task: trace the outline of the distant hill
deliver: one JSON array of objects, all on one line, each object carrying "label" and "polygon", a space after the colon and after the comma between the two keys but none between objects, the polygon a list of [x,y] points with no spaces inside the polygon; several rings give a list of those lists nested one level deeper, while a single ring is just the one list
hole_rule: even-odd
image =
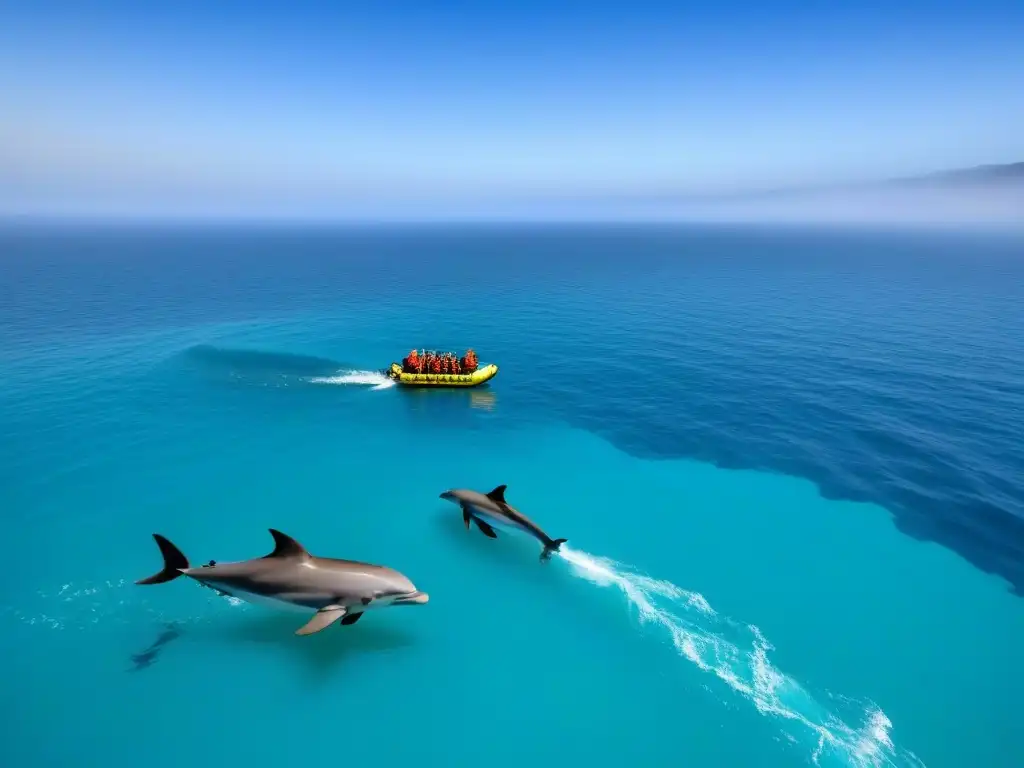
[{"label": "distant hill", "polygon": [[739,191],[708,193],[697,192],[627,195],[616,198],[640,204],[707,204],[786,200],[798,200],[825,195],[859,194],[872,192],[925,190],[953,193],[960,191],[968,192],[983,189],[1024,194],[1024,161],[946,170],[914,176],[856,182],[849,182],[754,189]]},{"label": "distant hill", "polygon": [[866,182],[789,188],[753,193],[757,196],[796,195],[823,192],[864,191],[903,188],[927,188],[939,190],[951,190],[982,187],[989,188],[996,187],[1024,185],[1024,161],[1005,164],[993,164],[957,169],[944,170],[921,175]]},{"label": "distant hill", "polygon": [[992,164],[966,168],[945,170],[921,175],[868,181],[785,187],[708,195],[691,195],[677,196],[676,200],[706,201],[741,201],[770,200],[782,198],[801,198],[823,194],[835,194],[924,189],[953,192],[960,190],[967,191],[979,189],[1006,189],[1024,191],[1024,161],[1005,164]]},{"label": "distant hill", "polygon": [[986,224],[1024,226],[1024,162],[945,170],[922,175],[860,182],[788,187],[715,194],[668,194],[629,199],[633,211],[643,215],[659,215],[695,221],[722,221],[908,223],[953,225]]},{"label": "distant hill", "polygon": [[1003,184],[1024,184],[1024,161],[1006,164],[991,164],[962,169],[947,170],[919,176],[896,179],[881,183],[885,185],[898,185],[950,187]]}]

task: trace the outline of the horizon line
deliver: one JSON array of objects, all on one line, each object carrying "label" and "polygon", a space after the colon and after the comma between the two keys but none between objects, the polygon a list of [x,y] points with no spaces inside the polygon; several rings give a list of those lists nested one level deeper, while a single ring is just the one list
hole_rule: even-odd
[{"label": "horizon line", "polygon": [[0,212],[0,231],[51,226],[60,228],[131,229],[254,229],[353,230],[465,228],[496,228],[533,229],[571,227],[626,229],[676,229],[695,228],[718,229],[828,229],[942,231],[961,231],[1024,234],[1024,219],[987,220],[938,218],[932,219],[833,218],[705,217],[611,217],[589,216],[565,217],[425,216],[368,217],[346,216],[289,216],[241,215],[229,216],[174,214],[142,215],[7,214]]}]

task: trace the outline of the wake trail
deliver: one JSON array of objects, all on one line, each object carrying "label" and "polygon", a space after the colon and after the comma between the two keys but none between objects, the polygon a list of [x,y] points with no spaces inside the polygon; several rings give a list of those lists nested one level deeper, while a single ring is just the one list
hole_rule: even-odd
[{"label": "wake trail", "polygon": [[310,377],[309,382],[316,384],[369,386],[373,391],[387,389],[395,386],[396,381],[377,371],[357,370],[350,370],[329,376]]},{"label": "wake trail", "polygon": [[[756,626],[743,624],[718,614],[701,594],[683,589],[670,582],[647,577],[616,561],[574,550],[564,545],[556,553],[570,565],[575,574],[600,587],[616,587],[637,611],[641,624],[653,624],[668,632],[679,655],[703,671],[713,674],[748,701],[763,715],[776,719],[785,737],[794,744],[807,746],[812,763],[861,768],[924,768],[923,762],[912,753],[895,748],[890,736],[891,723],[883,711],[872,703],[857,705],[862,721],[861,727],[853,728],[819,702],[796,681],[773,666],[767,657],[773,647]],[[834,697],[853,704],[848,698]]]},{"label": "wake trail", "polygon": [[0,607],[0,618],[39,628],[57,630],[82,630],[113,625],[133,625],[143,621],[173,621],[179,623],[196,622],[209,619],[224,605],[244,610],[250,605],[234,596],[224,597],[202,590],[206,595],[206,601],[199,603],[191,616],[182,617],[177,609],[160,607],[159,602],[153,603],[145,596],[139,597],[133,581],[122,579],[95,582],[68,582],[52,588],[36,590],[32,596],[18,605],[10,604]]}]

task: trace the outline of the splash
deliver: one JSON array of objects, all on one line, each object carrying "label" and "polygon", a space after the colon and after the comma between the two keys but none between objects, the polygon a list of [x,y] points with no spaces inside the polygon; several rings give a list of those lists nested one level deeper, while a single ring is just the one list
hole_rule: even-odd
[{"label": "splash", "polygon": [[816,765],[852,766],[856,768],[924,768],[924,764],[910,752],[897,750],[890,738],[891,723],[886,715],[873,704],[861,705],[862,721],[859,727],[853,727],[820,703],[797,682],[773,666],[767,654],[774,649],[756,626],[741,624],[718,614],[703,596],[666,581],[648,578],[615,561],[574,550],[563,545],[557,554],[570,565],[576,574],[600,587],[614,587],[623,593],[643,624],[657,625],[668,633],[679,655],[703,671],[713,674],[750,703],[763,715],[776,719],[783,734],[790,742],[807,747],[811,762]]},{"label": "splash", "polygon": [[235,608],[246,609],[249,604],[235,597],[222,597],[207,590],[199,590],[208,596],[195,615],[184,619],[175,611],[166,612],[144,597],[131,596],[125,590],[138,590],[133,582],[123,579],[95,582],[68,582],[52,589],[40,589],[35,592],[34,598],[19,606],[7,605],[0,608],[0,616],[26,625],[53,630],[83,630],[100,625],[120,624],[130,625],[145,621],[156,621],[186,623],[204,620],[225,603]]},{"label": "splash", "polygon": [[391,388],[396,385],[394,380],[377,371],[353,370],[330,376],[311,377],[309,381],[316,384],[370,386],[373,391]]}]

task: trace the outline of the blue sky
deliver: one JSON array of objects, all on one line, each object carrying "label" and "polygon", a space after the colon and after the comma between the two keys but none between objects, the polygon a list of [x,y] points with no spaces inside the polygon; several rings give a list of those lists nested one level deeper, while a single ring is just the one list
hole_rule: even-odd
[{"label": "blue sky", "polygon": [[359,214],[371,211],[544,205],[551,200],[712,192],[895,176],[946,168],[1024,159],[1024,2],[857,4],[783,2],[648,3],[576,2],[439,3],[71,2],[22,1],[0,4],[0,211],[315,211]]}]

